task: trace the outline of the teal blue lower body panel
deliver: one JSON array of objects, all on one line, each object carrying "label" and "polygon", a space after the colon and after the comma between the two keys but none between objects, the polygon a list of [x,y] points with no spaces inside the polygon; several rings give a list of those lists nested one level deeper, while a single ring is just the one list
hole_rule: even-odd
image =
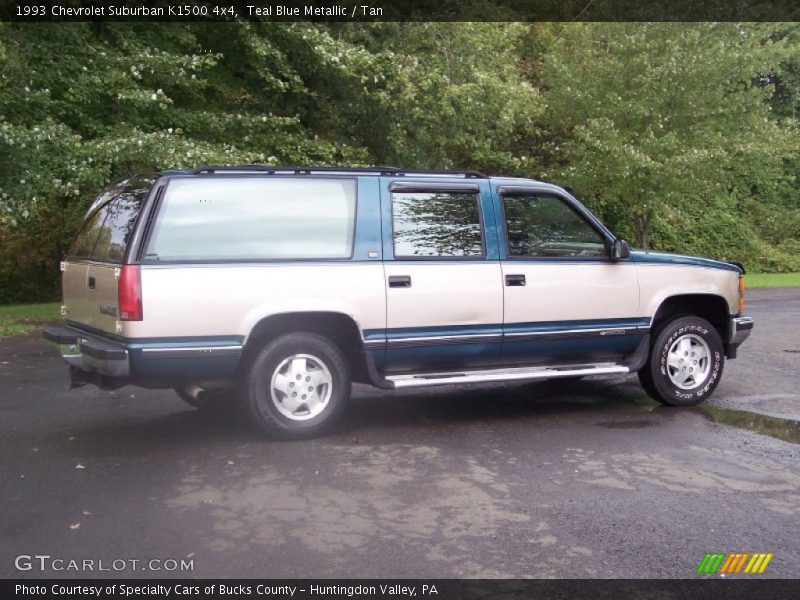
[{"label": "teal blue lower body panel", "polygon": [[489,367],[498,364],[501,348],[500,341],[492,343],[481,342],[428,345],[393,347],[389,346],[386,351],[386,363],[387,369],[394,373]]},{"label": "teal blue lower body panel", "polygon": [[506,340],[503,344],[501,359],[502,364],[557,364],[563,362],[599,362],[618,359],[631,355],[637,348],[646,333],[626,335],[566,337],[553,339],[519,340]]},{"label": "teal blue lower body panel", "polygon": [[175,339],[154,341],[150,340],[138,340],[130,342],[127,346],[130,359],[132,381],[144,385],[149,383],[161,384],[201,379],[216,379],[233,377],[236,373],[242,353],[242,337],[233,338]]},{"label": "teal blue lower body panel", "polygon": [[377,354],[385,348],[384,372],[389,373],[422,372],[522,364],[562,364],[619,360],[633,354],[649,331],[650,319],[645,317],[619,319],[559,321],[444,327],[408,328],[364,331],[365,339],[371,351]]}]

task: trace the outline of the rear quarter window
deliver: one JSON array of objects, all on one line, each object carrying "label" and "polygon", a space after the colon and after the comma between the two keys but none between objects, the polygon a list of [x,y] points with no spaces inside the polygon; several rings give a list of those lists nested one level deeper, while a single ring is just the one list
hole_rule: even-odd
[{"label": "rear quarter window", "polygon": [[247,177],[217,177],[213,178],[176,178],[169,183],[160,207],[145,257],[149,261],[259,260],[282,259],[343,259],[352,256],[356,202],[356,181],[352,179],[314,179]]}]

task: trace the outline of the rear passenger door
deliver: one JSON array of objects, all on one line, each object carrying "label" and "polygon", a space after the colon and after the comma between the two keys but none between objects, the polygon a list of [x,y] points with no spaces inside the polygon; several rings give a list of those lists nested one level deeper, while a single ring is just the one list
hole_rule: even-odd
[{"label": "rear passenger door", "polygon": [[495,365],[500,356],[503,307],[501,277],[490,191],[487,180],[445,181],[408,181],[401,178],[384,177],[381,181],[381,195],[384,247],[384,267],[387,303],[386,372],[420,372]]},{"label": "rear passenger door", "polygon": [[611,236],[599,222],[573,199],[554,189],[500,186],[497,192],[498,205],[497,212],[502,238],[500,246],[504,292],[504,339],[502,357],[504,363],[548,364],[615,361],[634,352],[649,326],[649,319],[638,317],[639,292],[637,270],[630,261],[611,262],[608,250]]}]

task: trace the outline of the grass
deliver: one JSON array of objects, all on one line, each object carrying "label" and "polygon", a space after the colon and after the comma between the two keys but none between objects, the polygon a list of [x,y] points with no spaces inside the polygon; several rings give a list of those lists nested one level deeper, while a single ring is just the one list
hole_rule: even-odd
[{"label": "grass", "polygon": [[747,288],[794,287],[800,287],[800,273],[797,272],[793,273],[752,274],[748,273],[745,278]]},{"label": "grass", "polygon": [[47,303],[45,304],[34,304],[22,305],[0,306],[0,338],[29,332],[60,317],[60,303]]}]

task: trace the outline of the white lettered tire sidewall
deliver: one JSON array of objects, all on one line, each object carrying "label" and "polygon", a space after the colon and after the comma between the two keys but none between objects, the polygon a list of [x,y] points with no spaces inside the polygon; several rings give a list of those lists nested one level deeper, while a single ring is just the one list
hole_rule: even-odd
[{"label": "white lettered tire sidewall", "polygon": [[[723,346],[719,333],[707,320],[697,317],[681,317],[668,323],[660,330],[654,343],[649,366],[651,379],[659,400],[665,404],[675,406],[693,406],[705,401],[714,391],[720,380],[724,365],[724,355]],[[708,345],[710,362],[708,374],[699,387],[692,389],[682,389],[673,383],[668,373],[667,360],[672,345],[680,338],[687,335],[694,335],[699,337]]]},{"label": "white lettered tire sidewall", "polygon": [[[263,348],[252,357],[242,385],[241,395],[248,415],[258,430],[272,437],[283,439],[294,439],[314,437],[331,427],[344,411],[349,401],[351,388],[348,364],[337,345],[325,337],[314,333],[298,332],[283,335],[265,344]],[[279,411],[272,399],[271,384],[274,372],[284,360],[293,355],[310,355],[322,361],[330,373],[332,380],[330,397],[322,412],[309,419],[297,420],[289,418]]]}]

